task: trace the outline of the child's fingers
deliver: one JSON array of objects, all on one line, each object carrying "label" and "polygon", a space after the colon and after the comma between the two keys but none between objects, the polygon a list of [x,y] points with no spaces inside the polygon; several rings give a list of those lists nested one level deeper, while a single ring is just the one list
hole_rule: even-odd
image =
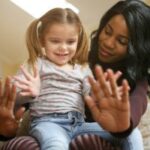
[{"label": "child's fingers", "polygon": [[20,121],[21,117],[22,118],[25,111],[25,108],[24,107],[20,107],[15,113],[15,119],[19,121]]},{"label": "child's fingers", "polygon": [[20,78],[16,76],[12,77],[16,80],[14,81],[18,81],[14,84],[20,83],[18,84],[29,85],[30,85],[30,81],[29,81],[25,79],[20,79]]},{"label": "child's fingers", "polygon": [[19,94],[22,96],[32,96],[32,92],[30,91],[21,91]]},{"label": "child's fingers", "polygon": [[20,68],[24,75],[27,80],[31,80],[32,79],[32,75],[22,66]]},{"label": "child's fingers", "polygon": [[15,83],[15,86],[22,90],[23,91],[27,91],[31,88],[30,87],[24,84]]},{"label": "child's fingers", "polygon": [[35,77],[39,76],[39,72],[37,66],[38,65],[34,65],[33,72],[34,74],[34,78]]}]

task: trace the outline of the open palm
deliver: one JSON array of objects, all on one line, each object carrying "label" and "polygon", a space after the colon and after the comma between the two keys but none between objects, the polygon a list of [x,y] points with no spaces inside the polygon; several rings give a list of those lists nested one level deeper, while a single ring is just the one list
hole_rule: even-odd
[{"label": "open palm", "polygon": [[121,87],[117,86],[116,82],[117,78],[116,79],[115,75],[112,70],[108,70],[108,76],[107,80],[106,80],[103,72],[101,68],[102,67],[97,66],[96,69],[95,73],[97,78],[97,80],[93,79],[94,78],[89,78],[89,81],[91,85],[92,91],[92,95],[90,96],[86,96],[85,99],[89,107],[96,122],[97,122],[105,129],[111,132],[120,132],[125,130],[129,128],[130,124],[130,114],[129,95],[129,88],[128,81],[124,80]]},{"label": "open palm", "polygon": [[40,78],[38,70],[36,66],[34,66],[33,73],[33,75],[31,75],[22,65],[20,68],[22,73],[24,77],[25,78],[19,78],[19,76],[15,76],[14,78],[15,80],[15,84],[20,90],[21,88],[21,92],[19,94],[22,96],[26,96],[35,97],[39,95],[40,91],[41,84],[40,82]]},{"label": "open palm", "polygon": [[10,84],[10,80],[11,79],[7,78],[5,83],[4,90],[3,92],[2,89],[2,83],[0,80],[0,134],[10,137],[15,135],[19,125],[19,121],[23,115],[24,111],[24,108],[22,107],[16,111],[15,115],[14,112],[14,108],[16,96],[16,90],[15,86],[12,86],[12,88]]}]

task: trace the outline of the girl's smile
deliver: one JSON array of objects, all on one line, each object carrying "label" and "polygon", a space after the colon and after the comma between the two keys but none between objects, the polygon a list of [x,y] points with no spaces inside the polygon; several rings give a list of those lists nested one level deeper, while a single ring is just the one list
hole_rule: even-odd
[{"label": "girl's smile", "polygon": [[45,48],[45,52],[48,59],[57,65],[62,67],[63,66],[68,65],[69,63],[75,55],[76,51],[77,51],[78,39],[78,29],[75,25],[64,23],[55,23],[51,25],[50,25],[46,31],[45,30],[45,35],[43,41],[43,47]]}]

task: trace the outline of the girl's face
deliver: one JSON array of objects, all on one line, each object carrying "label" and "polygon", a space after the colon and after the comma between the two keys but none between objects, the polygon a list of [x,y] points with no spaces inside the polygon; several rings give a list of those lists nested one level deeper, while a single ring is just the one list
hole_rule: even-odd
[{"label": "girl's face", "polygon": [[100,34],[99,35],[99,48],[98,52],[99,58],[102,62],[109,63],[113,63],[118,61],[122,59],[126,56],[129,37],[128,32],[128,28],[125,20],[123,16],[121,15],[117,15],[110,19],[109,21],[106,25],[102,30]]},{"label": "girl's face", "polygon": [[55,24],[50,25],[48,29],[46,31],[44,35],[43,41],[42,44],[45,49],[45,52],[48,59],[54,63],[59,66],[63,66],[67,65],[69,61],[73,58],[76,52],[78,43],[78,35],[79,31],[77,27],[75,25],[64,23],[66,24],[53,23]]}]

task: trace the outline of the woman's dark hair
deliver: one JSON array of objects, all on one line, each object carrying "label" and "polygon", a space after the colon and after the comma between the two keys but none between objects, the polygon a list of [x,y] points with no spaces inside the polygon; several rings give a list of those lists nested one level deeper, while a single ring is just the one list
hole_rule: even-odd
[{"label": "woman's dark hair", "polygon": [[100,61],[98,57],[98,37],[102,30],[104,28],[111,18],[115,16],[120,14],[124,16],[129,32],[129,41],[128,46],[127,55],[124,61],[124,65],[125,69],[123,73],[127,74],[126,75],[125,77],[129,80],[129,84],[131,83],[130,82],[135,84],[137,80],[143,79],[144,78],[148,76],[148,70],[150,63],[150,7],[143,2],[138,0],[127,0],[123,1],[123,0],[117,3],[106,12],[102,18],[99,25],[98,29],[94,31],[91,35],[91,46],[89,56],[89,63],[92,70],[94,69],[95,64],[100,64]]}]

